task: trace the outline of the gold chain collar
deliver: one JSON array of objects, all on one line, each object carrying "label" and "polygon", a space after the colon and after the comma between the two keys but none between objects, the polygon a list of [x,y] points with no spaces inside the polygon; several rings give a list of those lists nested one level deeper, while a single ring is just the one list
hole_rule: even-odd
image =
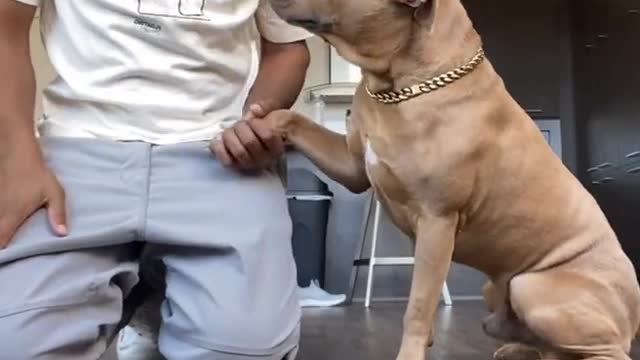
[{"label": "gold chain collar", "polygon": [[385,104],[393,104],[402,102],[418,96],[422,94],[427,94],[445,87],[474,71],[485,59],[485,52],[481,47],[474,57],[465,65],[421,83],[395,91],[391,91],[371,92],[367,85],[365,87],[368,95],[376,100]]}]

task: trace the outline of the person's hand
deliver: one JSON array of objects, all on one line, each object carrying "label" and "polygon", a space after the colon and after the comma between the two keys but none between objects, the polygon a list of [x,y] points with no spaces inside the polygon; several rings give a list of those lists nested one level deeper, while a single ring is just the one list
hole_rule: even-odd
[{"label": "person's hand", "polygon": [[274,110],[271,103],[263,102],[250,105],[242,119],[233,126],[225,130],[219,138],[213,140],[210,146],[211,150],[222,164],[226,166],[231,166],[241,170],[251,171],[265,169],[272,165],[283,153],[284,147],[282,138],[273,132],[263,118]]},{"label": "person's hand", "polygon": [[273,111],[276,110],[274,102],[269,101],[262,101],[250,104],[242,120],[250,121],[256,119],[263,119]]},{"label": "person's hand", "polygon": [[19,228],[33,213],[46,206],[49,221],[53,230],[59,236],[67,236],[67,228],[64,190],[55,176],[46,166],[38,150],[26,150],[22,148],[19,153],[10,151],[4,156],[0,157],[0,249],[7,247]]}]

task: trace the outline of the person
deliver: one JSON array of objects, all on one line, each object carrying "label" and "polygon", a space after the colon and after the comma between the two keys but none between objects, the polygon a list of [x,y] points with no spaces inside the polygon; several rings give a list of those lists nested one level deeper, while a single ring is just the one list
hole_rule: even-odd
[{"label": "person", "polygon": [[[162,323],[158,336],[159,350],[166,359],[273,360],[294,359],[298,344],[300,312],[296,294],[296,271],[291,248],[291,226],[283,184],[274,168],[283,151],[283,142],[259,121],[272,110],[291,107],[301,90],[309,62],[306,31],[284,24],[264,0],[143,0],[129,1],[7,0],[0,2],[0,260],[0,345],[3,360],[97,360],[115,337],[132,292],[139,283],[141,257],[164,265]],[[43,116],[33,125],[35,82],[30,59],[29,30],[38,6],[42,38],[56,76],[43,93]]]}]

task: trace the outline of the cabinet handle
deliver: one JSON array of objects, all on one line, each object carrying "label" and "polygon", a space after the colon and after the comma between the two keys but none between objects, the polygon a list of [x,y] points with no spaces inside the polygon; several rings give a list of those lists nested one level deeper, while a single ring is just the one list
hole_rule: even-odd
[{"label": "cabinet handle", "polygon": [[627,11],[629,12],[627,13],[635,15],[640,14],[640,9],[631,9]]},{"label": "cabinet handle", "polygon": [[592,167],[586,170],[587,173],[592,173],[596,172],[600,170],[600,168],[596,166],[597,167]]},{"label": "cabinet handle", "polygon": [[629,159],[639,157],[640,155],[640,149],[639,151],[635,151],[630,153],[625,156],[625,157]]},{"label": "cabinet handle", "polygon": [[598,181],[592,181],[592,184],[595,185],[599,185],[602,183]]},{"label": "cabinet handle", "polygon": [[603,163],[599,165],[596,166],[600,169],[605,169],[613,166],[613,164],[609,162],[604,162],[606,163]]},{"label": "cabinet handle", "polygon": [[603,184],[611,182],[615,180],[615,178],[610,177],[606,177],[602,179],[601,178],[600,183],[602,183]]},{"label": "cabinet handle", "polygon": [[529,113],[542,113],[545,112],[541,109],[527,109],[526,112]]},{"label": "cabinet handle", "polygon": [[607,34],[601,34],[597,35],[597,38],[600,39],[608,39],[609,37],[609,35]]},{"label": "cabinet handle", "polygon": [[628,170],[627,173],[630,174],[640,173],[640,166],[638,167],[636,167]]}]

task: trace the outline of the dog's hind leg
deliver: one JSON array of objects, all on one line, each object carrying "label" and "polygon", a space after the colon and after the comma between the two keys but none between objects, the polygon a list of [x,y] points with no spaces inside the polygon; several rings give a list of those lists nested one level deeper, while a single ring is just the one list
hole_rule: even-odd
[{"label": "dog's hind leg", "polygon": [[628,325],[623,323],[628,312],[616,305],[621,304],[607,288],[597,283],[587,275],[574,271],[551,270],[552,272],[522,274],[512,279],[510,286],[510,300],[513,311],[524,324],[541,341],[551,349],[569,359],[586,360],[629,360],[630,340],[633,336],[630,332]]},{"label": "dog's hind leg", "polygon": [[506,291],[500,291],[493,281],[489,280],[483,285],[482,290],[483,297],[486,305],[489,312],[494,313],[499,306],[507,301],[507,295]]},{"label": "dog's hind leg", "polygon": [[536,348],[522,343],[534,337],[531,333],[517,318],[510,309],[507,285],[503,282],[496,282],[488,281],[482,288],[483,296],[490,315],[485,318],[483,322],[483,328],[486,334],[505,343],[494,353],[493,360],[542,360],[542,353]]},{"label": "dog's hind leg", "polygon": [[508,283],[503,281],[493,282],[489,281],[483,287],[483,295],[489,311],[490,315],[485,318],[483,322],[483,329],[486,334],[498,340],[508,342],[533,343],[536,339],[535,335],[524,325],[513,311],[510,305]]},{"label": "dog's hind leg", "polygon": [[528,329],[525,324],[522,323],[510,309],[505,306],[485,318],[482,325],[485,333],[495,339],[506,342],[517,342],[531,344],[539,342],[535,334]]},{"label": "dog's hind leg", "polygon": [[488,316],[483,322],[483,329],[489,336],[507,343],[494,352],[494,360],[542,360],[542,353],[532,344],[540,342],[530,330],[511,313],[507,310],[505,306]]},{"label": "dog's hind leg", "polygon": [[518,343],[509,343],[501,347],[494,353],[493,358],[495,360],[543,360],[543,355],[541,351],[536,348],[526,345]]}]

